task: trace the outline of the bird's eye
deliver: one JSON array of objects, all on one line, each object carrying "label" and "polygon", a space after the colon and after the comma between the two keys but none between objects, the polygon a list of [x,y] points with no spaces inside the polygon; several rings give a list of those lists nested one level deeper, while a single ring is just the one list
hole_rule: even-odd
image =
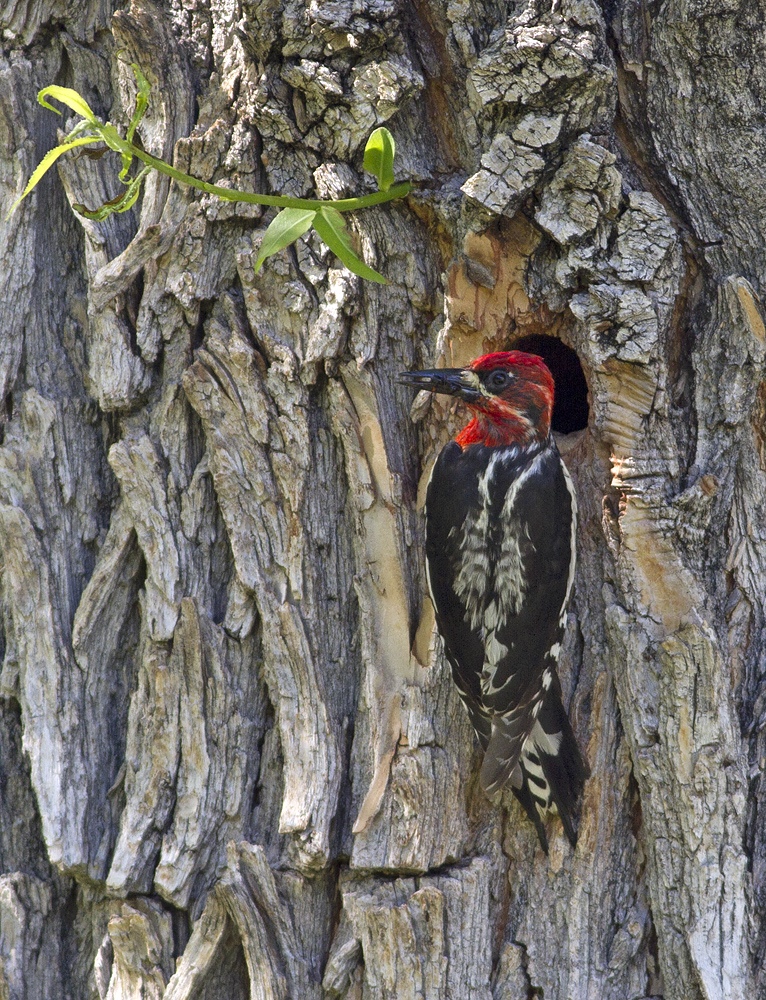
[{"label": "bird's eye", "polygon": [[488,387],[494,390],[499,390],[504,388],[509,384],[511,377],[507,371],[497,370],[490,374],[487,380]]}]

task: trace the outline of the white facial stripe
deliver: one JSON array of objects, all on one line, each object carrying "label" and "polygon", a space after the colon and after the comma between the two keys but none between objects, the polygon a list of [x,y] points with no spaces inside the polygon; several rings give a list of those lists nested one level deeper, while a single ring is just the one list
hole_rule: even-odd
[{"label": "white facial stripe", "polygon": [[522,424],[529,433],[534,429],[534,425],[532,421],[527,418],[523,413],[518,410],[514,409],[513,413],[518,422]]},{"label": "white facial stripe", "polygon": [[476,391],[481,395],[485,397],[490,397],[492,394],[488,392],[482,383],[478,374],[470,369],[464,369],[463,371],[462,380],[465,386]]}]

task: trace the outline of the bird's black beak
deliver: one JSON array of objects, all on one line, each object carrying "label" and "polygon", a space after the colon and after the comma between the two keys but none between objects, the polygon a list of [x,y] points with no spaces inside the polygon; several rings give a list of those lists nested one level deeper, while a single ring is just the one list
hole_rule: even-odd
[{"label": "bird's black beak", "polygon": [[468,403],[475,402],[481,395],[478,386],[478,376],[469,369],[460,368],[450,369],[442,369],[400,373],[397,378],[397,382],[419,389],[444,394],[456,396]]}]

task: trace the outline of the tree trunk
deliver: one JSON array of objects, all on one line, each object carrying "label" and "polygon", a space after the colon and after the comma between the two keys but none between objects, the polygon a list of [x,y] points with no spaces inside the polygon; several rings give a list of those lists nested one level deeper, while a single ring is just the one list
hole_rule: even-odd
[{"label": "tree trunk", "polygon": [[[0,337],[0,997],[9,1000],[190,1000],[194,998],[544,1000],[731,1000],[766,996],[766,786],[766,625],[766,333],[759,297],[766,276],[763,0],[608,0],[247,0],[16,2],[0,4],[3,316]],[[560,443],[579,495],[578,572],[561,673],[571,720],[590,764],[576,851],[553,817],[547,858],[518,804],[488,802],[478,784],[479,750],[449,677],[424,590],[422,495],[431,461],[463,418],[454,405],[415,399],[394,375],[516,345],[556,354],[558,341],[577,352],[587,383],[588,417],[559,420]],[[386,274],[386,287],[360,282],[313,236],[253,268],[271,211],[223,202],[153,176],[135,210],[92,224],[69,206],[96,206],[118,192],[119,157],[64,157],[10,220],[4,214],[55,137],[56,119],[34,97],[48,83],[77,88],[102,118],[126,123],[135,98],[131,61],[140,64],[153,86],[143,145],[203,179],[243,189],[305,197],[343,197],[365,190],[361,151],[372,128],[386,121],[397,141],[397,176],[415,184],[408,199],[356,214],[351,225],[366,261]],[[558,369],[559,412],[586,412],[575,365]]]}]

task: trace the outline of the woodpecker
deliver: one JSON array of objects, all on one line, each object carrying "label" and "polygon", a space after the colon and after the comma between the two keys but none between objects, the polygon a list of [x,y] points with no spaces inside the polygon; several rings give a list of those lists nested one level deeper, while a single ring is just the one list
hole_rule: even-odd
[{"label": "woodpecker", "polygon": [[564,708],[557,668],[575,573],[577,504],[573,485],[550,432],[554,390],[552,375],[540,357],[516,351],[486,354],[463,368],[401,373],[398,381],[415,388],[455,396],[468,406],[472,418],[455,439],[444,447],[433,466],[426,497],[426,557],[428,586],[453,678],[484,752],[480,781],[490,798],[509,785],[534,824],[543,850],[549,850],[543,820],[557,811],[572,847],[576,844],[576,807],[588,771]]}]

